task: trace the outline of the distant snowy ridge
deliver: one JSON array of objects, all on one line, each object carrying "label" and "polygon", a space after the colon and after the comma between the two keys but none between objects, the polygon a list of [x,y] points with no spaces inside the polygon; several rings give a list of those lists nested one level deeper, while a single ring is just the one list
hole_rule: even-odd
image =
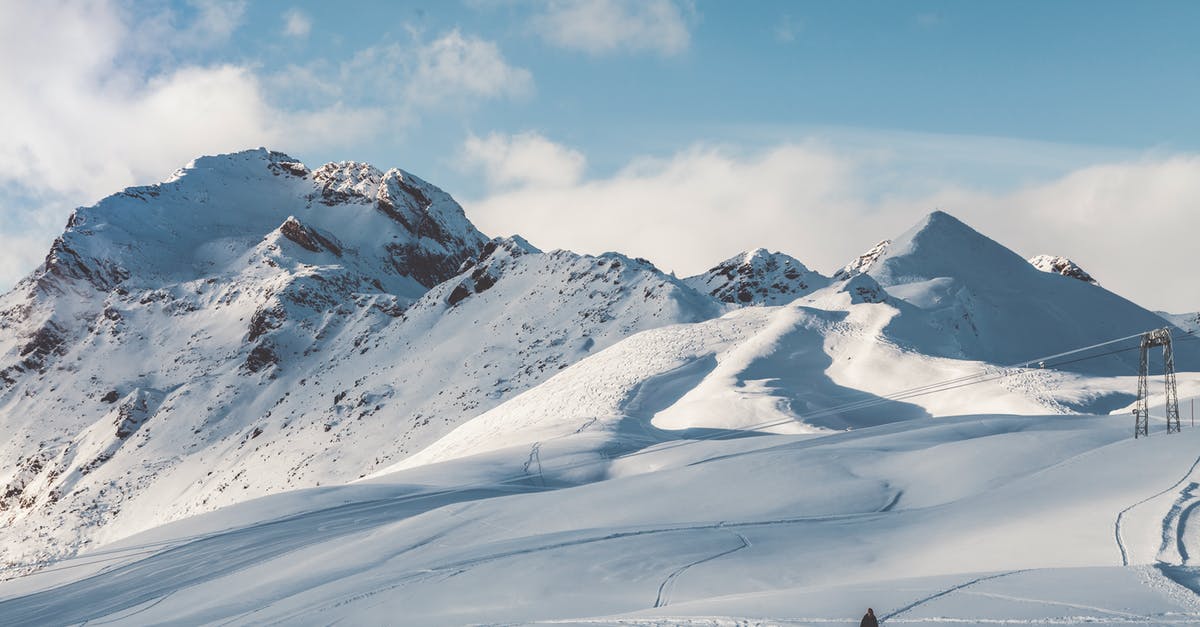
[{"label": "distant snowy ridge", "polygon": [[709,294],[723,302],[741,306],[750,305],[780,305],[827,285],[829,279],[809,269],[797,259],[779,252],[770,252],[762,247],[730,258],[702,274],[684,279],[684,282],[698,291]]},{"label": "distant snowy ridge", "polygon": [[1065,257],[1048,255],[1039,255],[1028,260],[1034,267],[1045,272],[1055,273],[1092,284],[1099,284],[1094,278],[1073,261]]},{"label": "distant snowy ridge", "polygon": [[1192,334],[1200,333],[1200,312],[1196,312],[1180,314],[1173,314],[1165,312],[1157,312],[1161,316],[1171,324],[1176,326],[1186,332]]},{"label": "distant snowy ridge", "polygon": [[[400,470],[519,445],[543,446],[580,432],[620,441],[629,439],[628,425],[649,423],[658,428],[685,433],[692,429],[762,429],[785,432],[816,432],[862,428],[901,420],[984,411],[1023,414],[1115,410],[1130,404],[1129,387],[1137,370],[1136,354],[1100,355],[1086,352],[1057,370],[1006,370],[1001,367],[1162,326],[1162,318],[1093,284],[1039,271],[1016,254],[944,212],[934,212],[900,236],[860,257],[845,278],[792,301],[787,307],[742,309],[701,324],[672,326],[633,336],[463,425],[431,447],[393,467]],[[958,392],[918,395],[900,402],[884,402],[886,396],[899,390],[991,371],[987,381]],[[1192,344],[1178,346],[1190,362],[1200,354]]]}]

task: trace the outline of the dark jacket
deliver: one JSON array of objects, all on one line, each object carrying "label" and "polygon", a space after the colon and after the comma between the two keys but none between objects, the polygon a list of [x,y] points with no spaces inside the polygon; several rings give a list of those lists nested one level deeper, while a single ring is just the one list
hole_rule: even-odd
[{"label": "dark jacket", "polygon": [[873,613],[866,613],[860,623],[860,627],[878,627],[878,621]]}]

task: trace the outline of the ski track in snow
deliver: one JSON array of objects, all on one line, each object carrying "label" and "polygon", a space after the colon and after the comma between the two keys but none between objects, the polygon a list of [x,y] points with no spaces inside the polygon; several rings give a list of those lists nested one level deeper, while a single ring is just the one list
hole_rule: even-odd
[{"label": "ski track in snow", "polygon": [[[1133,504],[1119,512],[1114,527],[1115,538],[1121,554],[1122,566],[1130,566],[1128,548],[1122,537],[1122,523],[1126,515],[1136,508],[1178,489],[1179,495],[1161,522],[1161,542],[1158,552],[1157,563],[1151,568],[1139,568],[1140,577],[1144,584],[1185,605],[1200,611],[1200,591],[1179,574],[1181,569],[1186,572],[1189,555],[1185,539],[1186,528],[1192,514],[1200,502],[1195,493],[1200,484],[1190,480],[1200,465],[1199,455],[1183,476],[1171,486]],[[1172,545],[1181,563],[1177,566],[1166,561],[1170,556]],[[1187,481],[1187,485],[1179,489]]]},{"label": "ski track in snow", "polygon": [[739,540],[741,545],[685,565],[672,572],[660,585],[654,607],[663,607],[669,604],[671,593],[675,583],[684,572],[691,568],[747,548],[751,546],[751,542],[741,533],[733,532]]},{"label": "ski track in snow", "polygon": [[1125,516],[1134,509],[1166,494],[1176,489],[1190,478],[1200,464],[1200,456],[1197,456],[1188,470],[1180,479],[1169,487],[1129,506],[1119,512],[1114,525],[1115,540],[1120,551],[1122,566],[1130,566],[1129,560],[1128,549],[1122,537],[1122,524]]},{"label": "ski track in snow", "polygon": [[1182,509],[1176,522],[1176,544],[1182,561],[1185,565],[1189,560],[1189,555],[1185,539],[1185,534],[1191,516],[1200,504],[1200,499],[1194,492],[1195,489],[1200,488],[1200,484],[1192,482],[1184,492],[1183,496],[1189,501],[1188,505]]},{"label": "ski track in snow", "polygon": [[[339,607],[353,601],[367,598],[402,587],[416,577],[451,571],[464,571],[472,567],[508,558],[598,543],[651,535],[698,531],[836,521],[865,516],[878,515],[880,511],[872,511],[853,514],[789,518],[759,521],[735,522],[721,522],[697,525],[674,526],[617,532],[510,550],[445,563],[398,576],[388,585],[321,603],[314,607],[306,607],[301,614],[306,616]],[[746,544],[686,566],[676,572],[681,572],[691,566],[708,561],[750,546],[750,542],[741,533],[733,532]],[[280,619],[270,624],[282,624],[297,616]],[[660,584],[660,601],[662,589]]]},{"label": "ski track in snow", "polygon": [[1009,576],[1017,573],[1028,572],[1028,568],[1027,569],[1015,570],[975,578],[934,594],[919,599],[910,604],[883,616],[878,619],[881,624],[899,615],[903,614],[929,602],[982,582]]}]

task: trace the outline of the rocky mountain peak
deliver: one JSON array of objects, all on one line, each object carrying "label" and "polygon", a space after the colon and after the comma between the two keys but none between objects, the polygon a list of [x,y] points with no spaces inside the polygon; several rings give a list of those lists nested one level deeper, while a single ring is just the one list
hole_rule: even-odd
[{"label": "rocky mountain peak", "polygon": [[383,176],[382,172],[371,164],[353,161],[327,163],[312,172],[312,180],[319,184],[321,202],[330,205],[350,202],[369,203],[376,199]]},{"label": "rocky mountain peak", "polygon": [[856,259],[834,273],[832,279],[835,281],[844,281],[869,271],[872,266],[887,249],[891,242],[890,240],[883,240],[870,249],[857,257]]},{"label": "rocky mountain peak", "polygon": [[1039,270],[1050,273],[1058,274],[1079,280],[1089,284],[1098,285],[1097,281],[1077,264],[1069,258],[1050,255],[1039,255],[1029,259],[1029,263]]},{"label": "rocky mountain peak", "polygon": [[710,295],[723,302],[736,305],[781,305],[827,285],[827,278],[809,269],[797,259],[779,252],[771,252],[763,247],[733,256],[702,274],[684,279],[685,283],[699,292]]}]

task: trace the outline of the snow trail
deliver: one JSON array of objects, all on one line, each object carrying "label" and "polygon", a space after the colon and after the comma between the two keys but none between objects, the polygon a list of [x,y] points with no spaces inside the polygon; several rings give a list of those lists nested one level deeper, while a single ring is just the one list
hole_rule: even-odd
[{"label": "snow trail", "polygon": [[1028,572],[1029,569],[1018,569],[976,578],[928,596],[922,598],[908,605],[887,614],[878,619],[881,624],[897,616],[910,611],[915,608],[934,600],[940,598],[982,582],[997,579],[1024,572]]},{"label": "snow trail", "polygon": [[1128,549],[1122,537],[1122,524],[1125,516],[1134,509],[1166,494],[1176,489],[1190,478],[1200,464],[1200,456],[1197,456],[1185,474],[1176,482],[1169,487],[1129,506],[1119,512],[1115,521],[1114,528],[1115,539],[1121,556],[1121,566],[1130,566]]},{"label": "snow trail", "polygon": [[675,570],[659,585],[657,597],[655,601],[654,608],[663,607],[669,604],[670,596],[674,584],[681,575],[687,570],[695,566],[718,559],[719,558],[747,548],[751,546],[750,542],[742,533],[734,532],[734,534],[740,541],[740,545],[731,549],[723,551],[714,555],[689,563]]}]

